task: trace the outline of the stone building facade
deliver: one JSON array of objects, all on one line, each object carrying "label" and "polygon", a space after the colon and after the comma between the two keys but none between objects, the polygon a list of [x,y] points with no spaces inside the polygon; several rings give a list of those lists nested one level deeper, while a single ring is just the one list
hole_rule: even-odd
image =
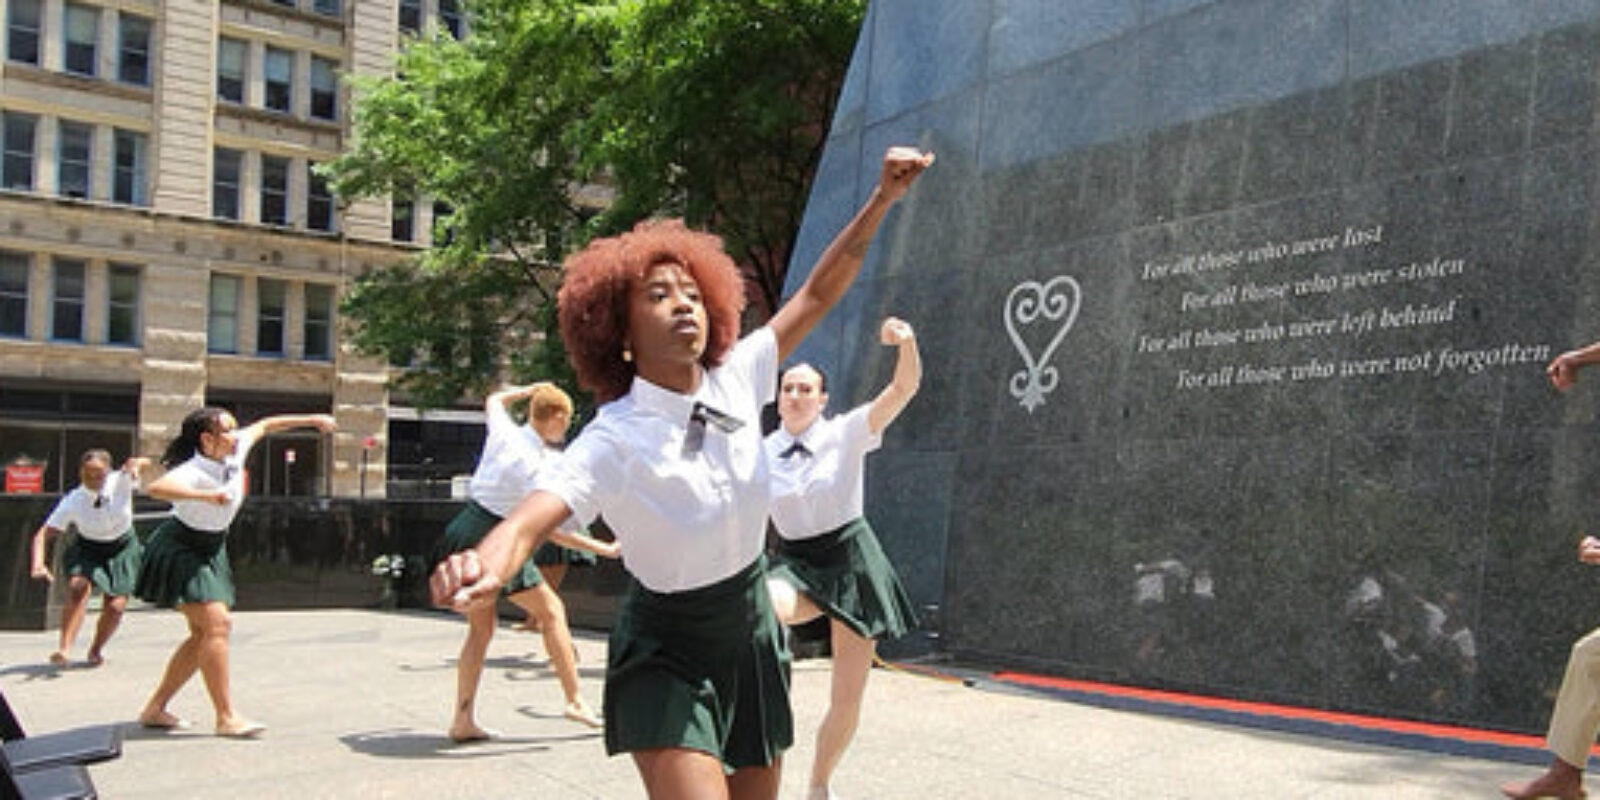
[{"label": "stone building facade", "polygon": [[46,493],[72,486],[77,453],[90,446],[157,456],[186,412],[206,402],[231,407],[242,420],[284,411],[324,411],[336,416],[341,430],[330,438],[309,433],[277,435],[252,457],[252,490],[268,494],[379,496],[384,492],[389,432],[388,366],[350,350],[340,333],[339,299],[350,279],[368,269],[405,259],[429,240],[432,206],[427,202],[338,201],[311,168],[338,155],[349,133],[350,91],[343,76],[387,72],[408,35],[439,25],[460,33],[461,18],[454,0],[4,0],[5,32],[0,47],[0,463],[41,462]]}]

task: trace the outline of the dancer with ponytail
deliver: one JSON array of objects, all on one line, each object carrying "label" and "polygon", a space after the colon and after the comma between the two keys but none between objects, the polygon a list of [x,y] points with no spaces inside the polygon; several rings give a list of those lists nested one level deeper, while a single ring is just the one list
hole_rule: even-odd
[{"label": "dancer with ponytail", "polygon": [[[469,484],[469,503],[452,519],[439,543],[436,561],[478,544],[531,489],[538,470],[562,446],[572,413],[572,399],[553,383],[543,382],[496,392],[486,400],[487,435],[482,455]],[[569,719],[598,729],[603,722],[580,696],[575,654],[564,604],[531,558],[525,562],[504,589],[504,596],[537,622],[565,698],[563,714]],[[469,627],[458,658],[456,704],[448,736],[458,744],[492,739],[493,734],[478,725],[475,718],[475,700],[488,648],[496,629],[496,604],[487,603],[464,611]],[[563,544],[608,557],[616,557],[616,546],[584,535],[559,531],[551,535]],[[508,406],[525,398],[528,402],[528,425],[520,426],[511,418]]]},{"label": "dancer with ponytail", "polygon": [[150,496],[173,502],[173,515],[150,536],[135,594],[149,603],[175,607],[188,623],[189,635],[175,650],[157,687],[138,717],[142,726],[160,729],[186,727],[188,723],[168,710],[169,703],[196,671],[200,672],[215,712],[215,734],[228,737],[253,737],[262,733],[266,727],[239,714],[232,704],[229,682],[229,639],[235,590],[226,547],[227,533],[246,495],[245,461],[254,445],[267,435],[287,429],[310,427],[329,434],[337,428],[332,417],[324,414],[270,416],[241,429],[230,411],[209,406],[189,413],[161,460],[169,471],[148,487]]}]

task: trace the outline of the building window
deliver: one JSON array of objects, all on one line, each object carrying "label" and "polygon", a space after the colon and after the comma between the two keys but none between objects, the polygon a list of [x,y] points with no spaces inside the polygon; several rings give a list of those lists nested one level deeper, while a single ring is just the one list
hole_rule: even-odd
[{"label": "building window", "polygon": [[217,147],[214,151],[213,176],[213,217],[238,221],[240,208],[240,174],[243,155],[241,151]]},{"label": "building window", "polygon": [[312,117],[327,120],[335,120],[337,116],[337,97],[338,81],[336,72],[338,63],[327,59],[313,56],[311,60],[311,97],[310,112]]},{"label": "building window", "polygon": [[58,161],[58,192],[61,196],[84,199],[90,196],[90,177],[92,161],[92,147],[93,129],[90,125],[65,121],[59,121]]},{"label": "building window", "polygon": [[304,356],[307,360],[329,360],[331,353],[331,341],[333,298],[333,287],[321,284],[306,284],[305,289]]},{"label": "building window", "polygon": [[438,247],[447,247],[454,241],[454,229],[452,220],[453,208],[450,204],[444,201],[435,201],[433,205],[432,240],[434,245]]},{"label": "building window", "polygon": [[107,340],[108,344],[135,346],[139,343],[139,309],[141,270],[137,265],[113,264],[109,266],[108,287],[108,321]]},{"label": "building window", "polygon": [[0,116],[3,120],[4,155],[0,163],[0,189],[33,190],[33,179],[35,136],[38,118],[36,116],[14,112],[2,112]]},{"label": "building window", "polygon": [[313,7],[315,12],[327,16],[337,17],[341,15],[342,10],[340,0],[314,0]]},{"label": "building window", "polygon": [[91,77],[96,75],[99,16],[100,12],[97,7],[67,3],[64,8],[64,68],[68,72]]},{"label": "building window", "polygon": [[80,260],[56,258],[54,262],[54,294],[52,302],[52,339],[64,341],[83,341],[86,263]]},{"label": "building window", "polygon": [[17,337],[27,337],[28,292],[30,272],[30,257],[26,254],[17,252],[0,250],[0,336]]},{"label": "building window", "polygon": [[265,107],[270,110],[288,112],[292,111],[292,88],[293,54],[289,51],[270,47],[266,49],[264,66],[265,88]]},{"label": "building window", "polygon": [[146,86],[151,82],[149,69],[152,22],[148,19],[123,12],[119,14],[118,80],[124,83]]},{"label": "building window", "polygon": [[38,65],[40,61],[39,45],[41,12],[41,0],[9,0],[7,4],[7,55],[9,60],[24,63]]},{"label": "building window", "polygon": [[213,274],[211,278],[208,317],[208,351],[215,353],[236,353],[238,345],[238,314],[240,278],[231,275]]},{"label": "building window", "polygon": [[223,38],[218,41],[218,74],[217,95],[219,99],[242,104],[245,98],[247,43],[240,40]]},{"label": "building window", "polygon": [[391,218],[391,240],[402,242],[414,242],[415,228],[415,203],[412,199],[393,198],[391,202],[392,207]]},{"label": "building window", "polygon": [[147,148],[145,135],[120,129],[114,132],[114,168],[112,201],[120,203],[141,206],[147,205],[146,178],[146,158]]},{"label": "building window", "polygon": [[314,165],[309,165],[307,170],[308,180],[308,188],[306,218],[306,224],[309,229],[323,231],[334,231],[334,206],[333,197],[327,179],[317,173]]},{"label": "building window", "polygon": [[438,9],[440,23],[450,34],[454,39],[462,39],[462,16],[458,0],[439,0]]},{"label": "building window", "polygon": [[285,351],[285,333],[287,284],[282,280],[257,279],[258,304],[257,337],[257,355],[282,357]]},{"label": "building window", "polygon": [[264,224],[283,226],[287,224],[289,169],[289,158],[262,155],[261,163],[260,221]]},{"label": "building window", "polygon": [[419,34],[421,30],[422,12],[421,0],[399,0],[398,28],[402,33]]}]

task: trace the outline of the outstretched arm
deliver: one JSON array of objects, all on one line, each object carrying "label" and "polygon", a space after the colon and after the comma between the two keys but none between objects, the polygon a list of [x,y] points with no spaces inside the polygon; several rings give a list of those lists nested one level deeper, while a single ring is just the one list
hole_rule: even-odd
[{"label": "outstretched arm", "polygon": [[525,497],[502,522],[495,526],[475,548],[453,554],[436,566],[430,581],[432,600],[436,605],[451,606],[463,611],[481,604],[494,602],[501,588],[515,567],[525,562],[540,543],[545,540],[570,513],[564,502],[555,494],[535,490]]},{"label": "outstretched arm", "polygon": [[295,428],[312,427],[323,433],[333,433],[337,428],[334,418],[327,414],[319,414],[297,415],[291,414],[269,416],[256,421],[246,428],[246,433],[255,439],[281,431]]},{"label": "outstretched arm", "polygon": [[1600,361],[1600,342],[1596,342],[1584,347],[1564,352],[1551,361],[1547,368],[1547,374],[1554,387],[1558,390],[1564,390],[1572,386],[1577,380],[1579,370],[1583,367]]},{"label": "outstretched arm", "polygon": [[121,469],[128,477],[131,485],[135,490],[142,486],[144,470],[152,463],[150,458],[131,456],[125,460]]},{"label": "outstretched arm", "polygon": [[776,337],[780,361],[788,356],[841,298],[857,276],[874,235],[890,207],[905,195],[912,183],[935,159],[932,153],[924,154],[912,148],[896,147],[888,150],[884,158],[878,184],[856,215],[840,232],[823,253],[806,281],[768,322]]},{"label": "outstretched arm", "polygon": [[218,505],[226,505],[229,500],[227,488],[207,489],[198,489],[190,486],[180,480],[175,479],[170,471],[146,488],[145,493],[153,498],[170,502],[179,500],[209,502]]},{"label": "outstretched arm", "polygon": [[869,405],[866,424],[874,435],[880,434],[904,409],[918,390],[922,373],[920,356],[911,326],[898,318],[890,317],[884,321],[880,331],[880,338],[883,344],[898,347],[898,357],[893,377],[890,382]]},{"label": "outstretched arm", "polygon": [[601,541],[582,533],[569,533],[558,529],[552,532],[549,538],[556,543],[566,548],[584,550],[599,556],[609,558],[618,558],[620,554],[620,547],[614,542],[607,542]]}]

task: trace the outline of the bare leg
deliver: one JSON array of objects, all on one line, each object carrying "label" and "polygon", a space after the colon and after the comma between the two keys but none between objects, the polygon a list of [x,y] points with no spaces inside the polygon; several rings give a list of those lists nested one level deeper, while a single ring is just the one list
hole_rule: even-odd
[{"label": "bare leg", "polygon": [[558,591],[568,571],[569,563],[564,562],[556,564],[539,565],[538,569],[544,582],[554,591]]},{"label": "bare leg", "polygon": [[779,578],[768,578],[767,585],[769,595],[777,619],[784,625],[792,626],[805,624],[821,614],[820,608],[807,596],[798,592],[794,586],[787,581]]},{"label": "bare leg", "polygon": [[862,702],[875,648],[875,641],[862,637],[835,618],[830,621],[831,632],[832,660],[830,704],[816,734],[816,749],[810,777],[809,798],[825,800],[830,796],[830,782],[834,771],[849,745],[858,726]]},{"label": "bare leg", "polygon": [[[563,562],[558,564],[542,564],[537,566],[543,583],[549,586],[552,591],[559,591],[560,586],[567,572],[567,563]],[[530,613],[517,627],[528,632],[537,633],[541,631],[541,623],[538,617]]]},{"label": "bare leg", "polygon": [[222,736],[254,736],[264,731],[264,726],[240,716],[231,704],[230,670],[229,657],[231,626],[231,615],[226,605],[216,601],[189,603],[179,607],[190,623],[191,636],[195,641],[195,656],[198,668],[215,712],[215,732]]},{"label": "bare leg", "polygon": [[198,653],[203,636],[196,628],[196,622],[191,610],[195,608],[195,604],[186,604],[179,607],[190,627],[190,634],[174,651],[163,674],[163,678],[139,715],[140,722],[146,726],[169,728],[183,724],[182,720],[167,710],[167,705],[198,669]]},{"label": "bare leg", "polygon": [[721,762],[707,753],[681,748],[663,748],[633,752],[634,761],[651,800],[729,800],[729,781],[724,775]]},{"label": "bare leg", "polygon": [[781,756],[767,767],[748,767],[740,769],[726,778],[731,800],[773,800],[777,798],[781,780]]},{"label": "bare leg", "polygon": [[108,595],[103,598],[102,607],[96,627],[96,631],[87,655],[88,663],[95,666],[102,664],[104,660],[102,651],[119,626],[123,617],[128,597]]},{"label": "bare leg", "polygon": [[457,743],[486,740],[492,735],[474,722],[475,699],[484,666],[487,650],[495,631],[496,611],[493,603],[467,611],[468,631],[458,656],[456,704],[448,736]]},{"label": "bare leg", "polygon": [[551,664],[559,680],[565,699],[564,715],[569,719],[595,727],[602,727],[603,721],[587,705],[580,695],[574,647],[563,602],[546,582],[532,588],[512,595],[510,599],[538,623]]},{"label": "bare leg", "polygon": [[86,614],[87,605],[92,586],[88,579],[80,575],[72,575],[68,582],[66,596],[62,611],[59,644],[57,651],[51,654],[50,660],[53,664],[62,665],[66,663],[73,644]]},{"label": "bare leg", "polygon": [[1585,796],[1583,785],[1583,773],[1581,769],[1558,758],[1554,758],[1546,772],[1534,780],[1523,784],[1508,784],[1502,787],[1502,791],[1506,796],[1515,800],[1533,800],[1537,798],[1557,798],[1561,800],[1578,800]]}]

